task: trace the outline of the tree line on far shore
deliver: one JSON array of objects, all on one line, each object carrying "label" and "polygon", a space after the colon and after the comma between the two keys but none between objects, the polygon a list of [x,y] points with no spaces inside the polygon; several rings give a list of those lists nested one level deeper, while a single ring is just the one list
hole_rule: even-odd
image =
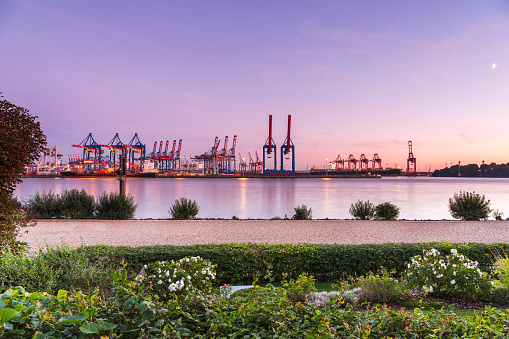
[{"label": "tree line on far shore", "polygon": [[455,165],[438,170],[435,170],[432,175],[434,177],[456,177],[460,176],[463,177],[493,177],[504,178],[509,177],[509,163],[505,164],[500,164],[492,163],[490,164],[483,164],[479,167],[477,164],[459,165]]}]

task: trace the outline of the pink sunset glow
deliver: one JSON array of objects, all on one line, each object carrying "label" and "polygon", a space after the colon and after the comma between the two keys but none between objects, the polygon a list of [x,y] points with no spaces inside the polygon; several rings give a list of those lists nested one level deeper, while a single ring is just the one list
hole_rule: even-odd
[{"label": "pink sunset glow", "polygon": [[79,143],[91,132],[98,143],[107,143],[117,132],[126,144],[136,131],[150,153],[154,141],[183,139],[182,154],[196,155],[210,149],[215,137],[238,136],[237,151],[247,158],[248,152],[260,154],[268,135],[268,115],[273,114],[274,140],[279,148],[286,136],[287,115],[292,114],[292,134],[298,170],[324,165],[341,153],[342,157],[379,154],[384,167],[406,167],[410,139],[420,172],[430,165],[433,170],[456,163],[509,163],[509,150],[507,146],[509,94],[509,3],[505,1],[452,1],[442,2],[374,1],[352,2],[326,1],[96,1],[60,1],[0,0],[0,89],[6,100],[27,108],[39,118],[50,143],[65,155],[81,153],[70,145]]}]

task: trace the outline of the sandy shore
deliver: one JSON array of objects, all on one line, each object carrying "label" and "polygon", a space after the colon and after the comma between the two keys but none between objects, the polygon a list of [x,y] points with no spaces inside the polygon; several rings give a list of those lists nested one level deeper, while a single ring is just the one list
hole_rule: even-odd
[{"label": "sandy shore", "polygon": [[342,244],[368,244],[394,242],[431,242],[435,241],[454,242],[478,242],[482,243],[509,242],[509,221],[481,221],[477,222],[455,221],[371,221],[349,220],[313,220],[307,221],[285,220],[188,220],[184,221],[166,220],[140,220],[118,221],[88,220],[40,220],[36,226],[20,236],[20,241],[26,241],[33,250],[47,243],[53,245],[64,241],[71,246],[102,244],[118,246],[171,245],[180,245],[230,243],[291,243]]}]

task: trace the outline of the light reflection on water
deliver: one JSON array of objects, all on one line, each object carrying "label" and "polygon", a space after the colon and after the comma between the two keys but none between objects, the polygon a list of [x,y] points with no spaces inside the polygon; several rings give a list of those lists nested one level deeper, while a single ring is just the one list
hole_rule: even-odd
[{"label": "light reflection on water", "polygon": [[[181,197],[196,200],[200,207],[199,218],[230,218],[234,215],[242,219],[253,218],[291,217],[294,213],[294,207],[303,204],[313,209],[313,218],[350,219],[349,209],[351,204],[359,200],[368,200],[376,204],[388,201],[400,207],[402,219],[452,219],[447,209],[448,199],[460,191],[473,191],[485,195],[492,203],[492,207],[501,209],[509,216],[509,195],[507,191],[509,178],[440,178],[418,177],[390,177],[379,179],[366,179],[362,178],[325,180],[317,178],[285,179],[271,179],[252,178],[248,179],[214,178],[145,179],[139,178],[127,178],[127,192],[133,195],[138,207],[135,217],[140,219],[147,218],[169,218],[168,210],[175,200]],[[97,196],[103,192],[118,191],[119,182],[114,178],[69,178],[47,179],[28,178],[16,188],[15,194],[18,198],[25,199],[39,191],[51,191],[59,194],[66,189],[84,189],[90,194]]]}]

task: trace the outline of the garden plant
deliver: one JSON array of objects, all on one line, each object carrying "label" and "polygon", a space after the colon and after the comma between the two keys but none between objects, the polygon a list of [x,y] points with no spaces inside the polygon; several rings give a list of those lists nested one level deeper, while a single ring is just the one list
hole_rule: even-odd
[{"label": "garden plant", "polygon": [[481,271],[477,263],[458,253],[457,249],[451,249],[450,254],[442,255],[439,250],[433,249],[423,251],[423,255],[412,257],[407,265],[406,277],[414,287],[427,293],[443,297],[462,296],[468,296],[473,297],[486,295],[494,284],[487,273]]},{"label": "garden plant", "polygon": [[392,204],[389,202],[385,202],[380,204],[375,207],[375,219],[380,220],[396,220],[399,216],[399,209],[396,205]]},{"label": "garden plant", "polygon": [[133,196],[129,195],[125,195],[115,192],[111,192],[108,194],[104,192],[103,194],[98,197],[96,205],[96,210],[95,217],[99,219],[116,220],[125,220],[132,219],[136,210],[137,206],[134,202]]},{"label": "garden plant", "polygon": [[150,291],[158,296],[162,300],[167,300],[176,296],[184,296],[190,293],[194,290],[209,292],[216,277],[215,266],[209,261],[198,257],[185,257],[177,261],[159,261],[144,266],[144,272],[135,278],[139,285],[144,284]]},{"label": "garden plant", "polygon": [[292,218],[294,220],[311,220],[312,218],[312,209],[307,207],[306,205],[302,204],[302,205],[295,207],[294,208],[295,213]]},{"label": "garden plant", "polygon": [[351,205],[349,212],[354,218],[364,220],[368,220],[373,218],[375,214],[375,205],[368,200],[366,202],[359,200],[357,202]]},{"label": "garden plant", "polygon": [[458,219],[472,221],[477,221],[483,219],[487,219],[491,212],[490,204],[490,200],[486,200],[485,196],[478,194],[474,192],[466,192],[460,191],[460,194],[455,193],[453,198],[449,198],[448,208],[453,218]]},{"label": "garden plant", "polygon": [[[0,297],[0,337],[81,338],[112,337],[161,338],[175,337],[200,338],[205,334],[209,337],[251,337],[255,338],[274,337],[320,338],[434,338],[439,334],[445,338],[506,338],[509,334],[509,311],[488,306],[472,316],[460,316],[448,309],[423,311],[419,308],[406,310],[377,305],[362,305],[360,310],[347,303],[338,295],[325,304],[306,302],[293,302],[283,288],[269,285],[234,293],[228,298],[198,289],[189,289],[188,293],[175,298],[162,299],[154,290],[147,289],[136,280],[130,277],[125,264],[111,274],[113,280],[111,292],[105,298],[98,290],[87,292],[62,289],[53,294],[42,291],[30,291],[20,286],[4,290]],[[182,273],[191,276],[193,268]],[[257,292],[262,298],[252,297]],[[308,278],[304,286],[310,286]],[[306,296],[306,300],[311,300],[311,296]]]},{"label": "garden plant", "polygon": [[61,196],[62,212],[64,217],[74,219],[88,219],[94,217],[95,207],[95,200],[93,196],[86,193],[87,192],[83,189],[80,191],[76,189],[69,190],[64,190]]},{"label": "garden plant", "polygon": [[194,219],[199,211],[199,207],[196,201],[191,201],[184,197],[180,197],[182,198],[175,200],[174,204],[170,208],[170,212],[172,219],[179,220]]}]

